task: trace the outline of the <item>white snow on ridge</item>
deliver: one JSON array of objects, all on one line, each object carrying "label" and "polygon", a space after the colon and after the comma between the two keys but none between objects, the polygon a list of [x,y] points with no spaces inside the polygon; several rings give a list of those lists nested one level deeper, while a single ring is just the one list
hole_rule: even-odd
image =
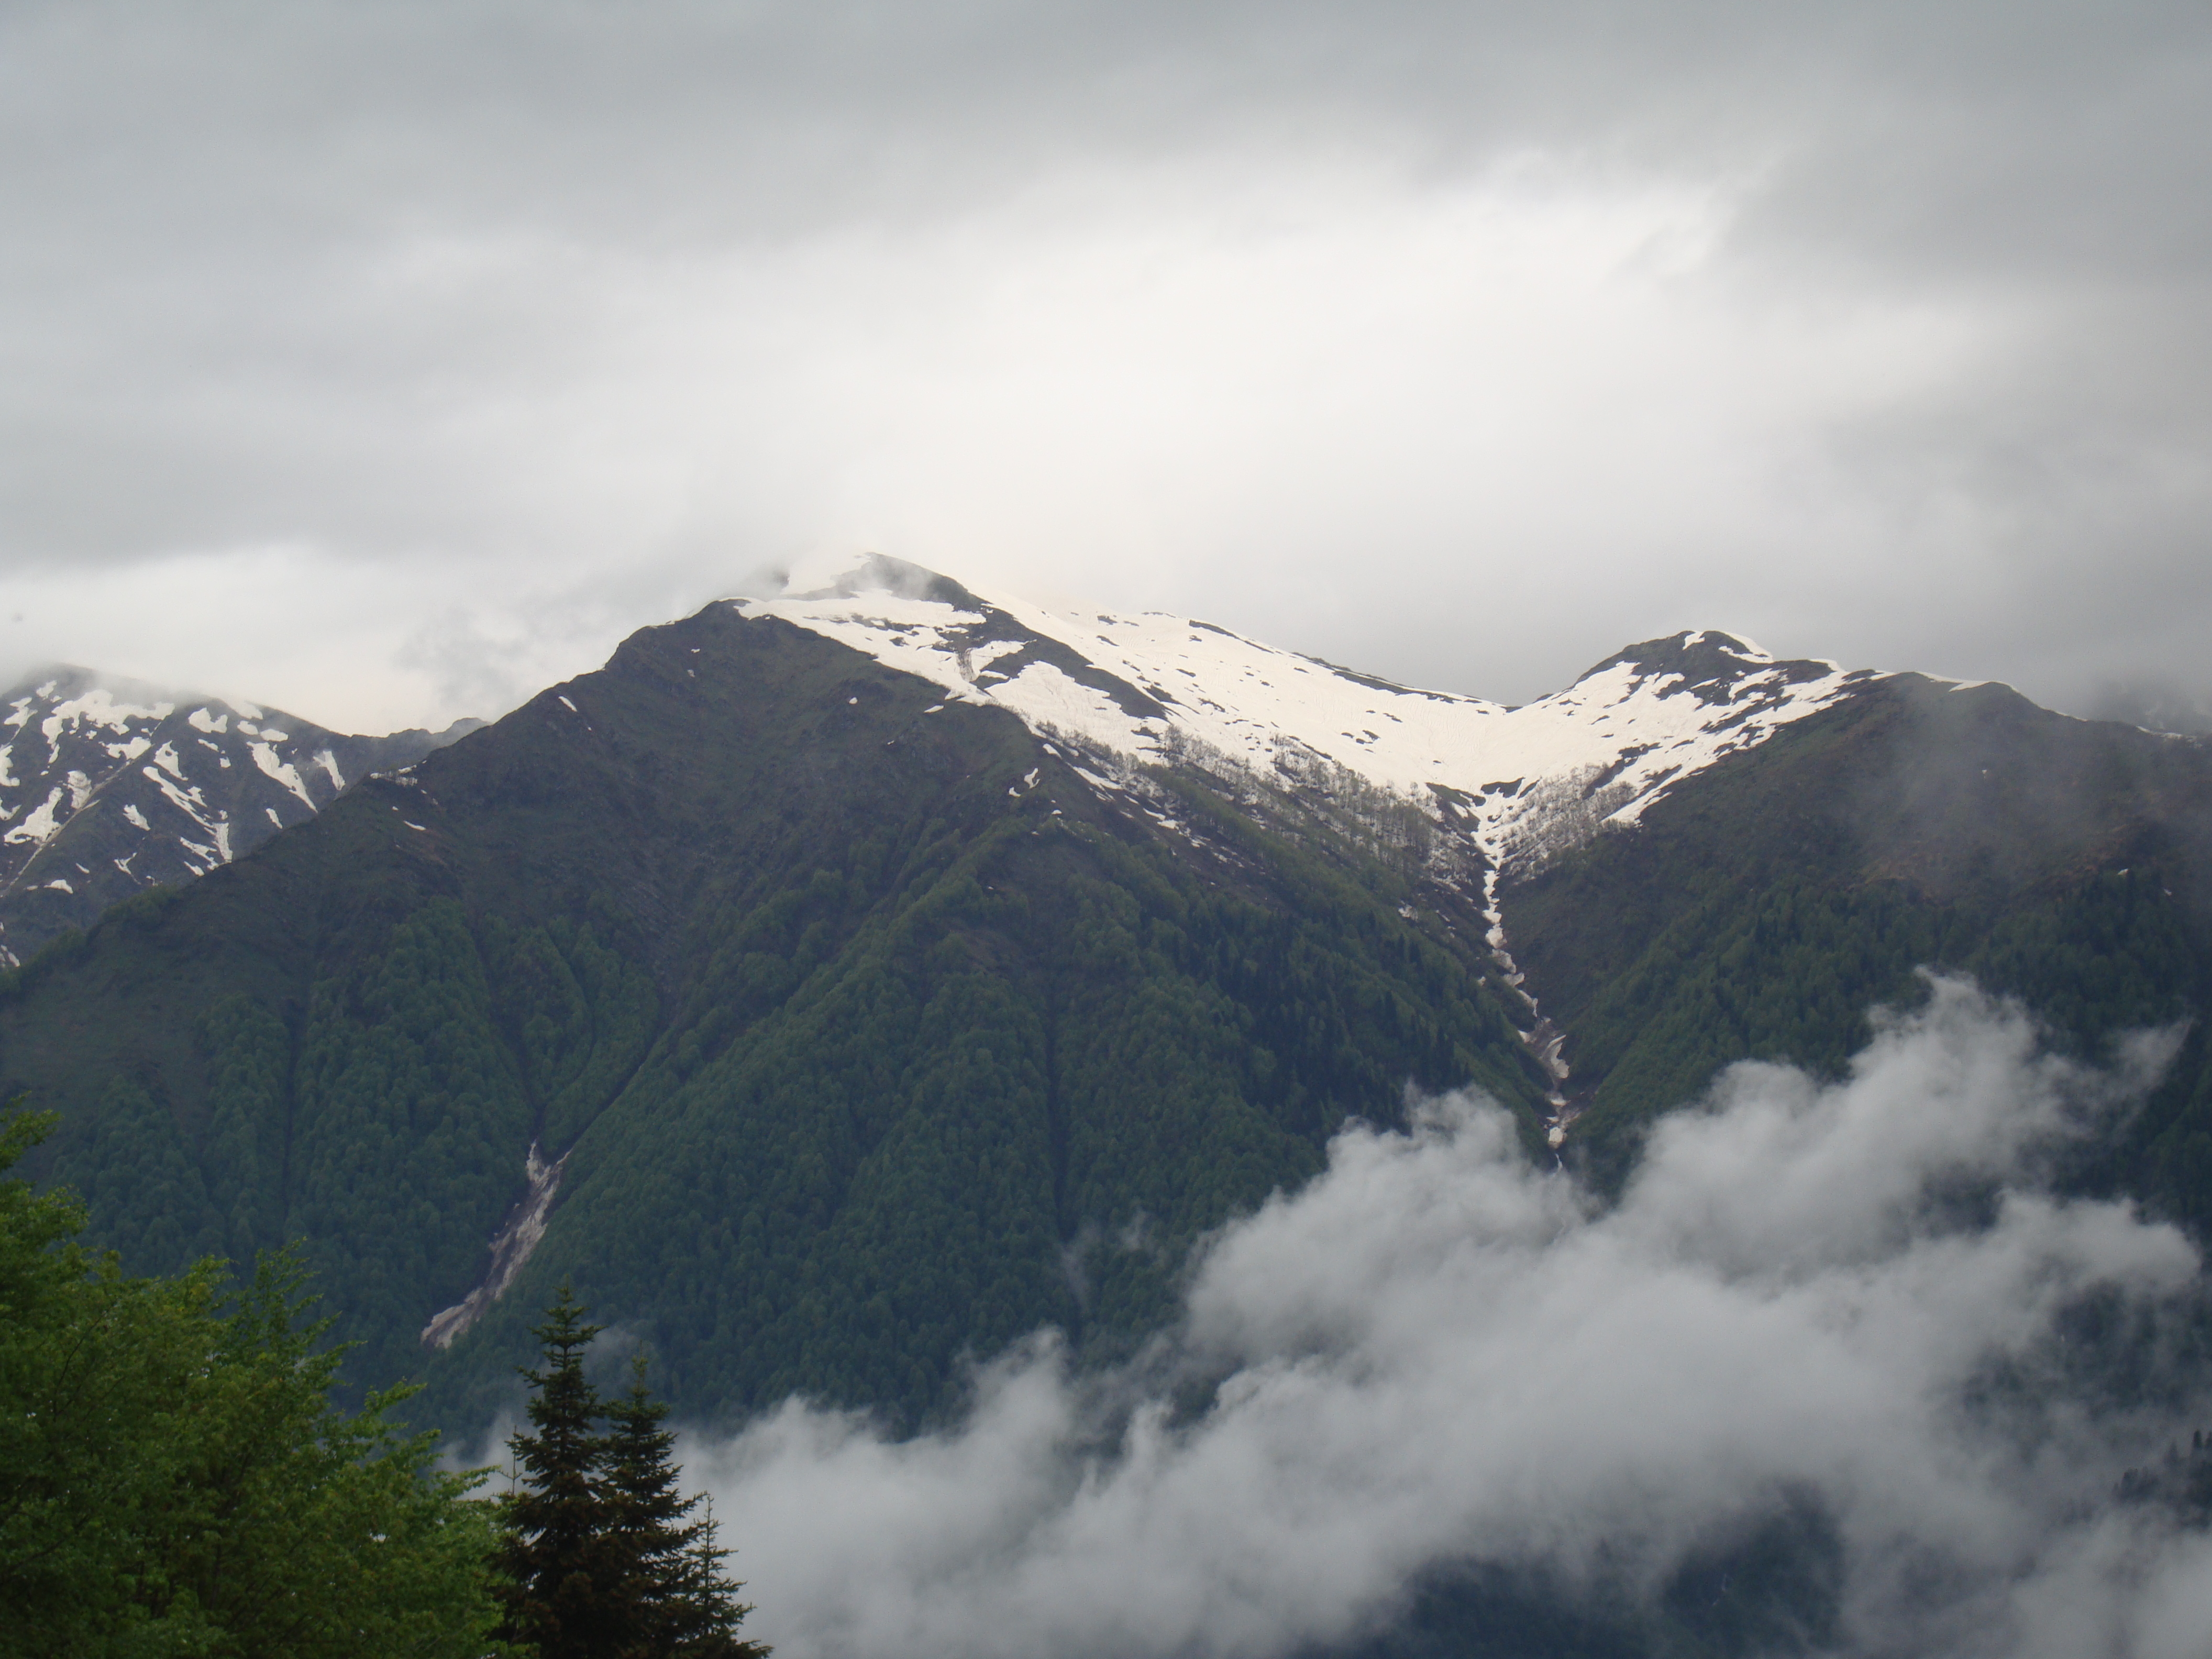
[{"label": "white snow on ridge", "polygon": [[[1698,631],[1656,643],[1644,661],[1606,664],[1562,691],[1520,708],[1400,686],[1286,652],[1177,615],[1053,609],[1005,595],[972,595],[911,566],[878,557],[825,586],[769,600],[735,601],[745,615],[779,617],[941,685],[952,698],[1005,707],[1028,723],[1141,760],[1164,758],[1178,734],[1270,775],[1286,750],[1319,755],[1376,785],[1437,809],[1431,785],[1459,792],[1483,852],[1500,868],[1539,864],[1611,825],[1628,826],[1676,782],[1825,707],[1873,676],[1826,664],[1785,664],[1729,635]],[[1702,684],[1665,665],[1696,651]]]},{"label": "white snow on ridge", "polygon": [[21,823],[8,831],[0,840],[7,843],[30,842],[42,844],[52,836],[58,826],[56,813],[64,795],[63,788],[55,787],[43,802],[27,815]]},{"label": "white snow on ridge", "polygon": [[[1677,783],[1833,702],[1877,676],[1826,663],[1782,662],[1740,638],[1699,630],[1632,647],[1561,691],[1520,708],[1404,687],[1255,642],[1211,624],[1164,612],[1127,616],[975,593],[912,565],[874,556],[825,580],[798,578],[776,599],[732,601],[744,616],[781,617],[942,687],[949,699],[1006,708],[1037,733],[1137,761],[1166,761],[1195,744],[1261,775],[1311,780],[1316,757],[1419,807],[1482,854],[1480,904],[1491,957],[1521,1006],[1513,1011],[1523,1043],[1547,1080],[1547,1137],[1559,1146],[1572,1119],[1563,1035],[1542,1012],[1512,956],[1501,902],[1499,873],[1530,871],[1611,826],[1628,827]],[[1078,775],[1103,794],[1131,793],[1121,767],[1068,757]],[[1138,788],[1135,803],[1167,831],[1190,836]]]},{"label": "white snow on ridge", "polygon": [[125,701],[118,702],[109,688],[95,684],[76,696],[57,702],[49,708],[41,723],[41,733],[52,742],[63,728],[95,726],[118,732],[126,732],[135,723],[165,720],[174,709],[174,703],[161,700],[143,705]]},{"label": "white snow on ridge", "polygon": [[270,743],[256,740],[248,746],[257,766],[264,774],[280,782],[299,797],[312,813],[317,806],[295,766],[279,758]]}]

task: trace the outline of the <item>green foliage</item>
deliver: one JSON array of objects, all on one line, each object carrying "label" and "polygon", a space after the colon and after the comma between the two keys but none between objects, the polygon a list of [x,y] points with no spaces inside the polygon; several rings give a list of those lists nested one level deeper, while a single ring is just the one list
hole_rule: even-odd
[{"label": "green foliage", "polygon": [[250,998],[234,994],[214,1006],[203,1021],[202,1038],[208,1054],[209,1121],[204,1158],[207,1197],[224,1238],[220,1253],[234,1261],[252,1260],[261,1250],[276,1248],[283,1239],[283,1194],[289,1126],[288,1073],[290,1058],[289,1036],[281,1022]]},{"label": "green foliage", "polygon": [[[467,1498],[478,1478],[433,1473],[433,1436],[404,1437],[386,1419],[399,1394],[381,1394],[349,1418],[330,1403],[337,1354],[319,1348],[322,1325],[301,1326],[300,1268],[285,1255],[265,1256],[250,1285],[229,1293],[211,1261],[169,1279],[125,1277],[112,1255],[95,1260],[75,1241],[84,1213],[70,1197],[0,1180],[0,1653],[46,1656],[483,1656],[494,1615],[486,1568],[492,1537],[487,1507]],[[53,1119],[15,1116],[0,1134],[0,1171],[10,1168]]]},{"label": "green foliage", "polygon": [[332,1304],[351,1329],[373,1333],[368,1370],[380,1379],[404,1372],[425,1292],[439,1305],[460,1300],[482,1269],[483,1243],[500,1222],[532,1137],[532,1115],[514,1057],[501,1040],[490,986],[464,912],[453,902],[434,899],[394,927],[384,951],[313,985],[295,1060],[289,1216],[332,1273]]},{"label": "green foliage", "polygon": [[615,1652],[629,1632],[617,1589],[624,1566],[612,1528],[613,1508],[603,1487],[606,1447],[595,1429],[602,1405],[583,1371],[584,1352],[601,1328],[583,1323],[582,1310],[566,1285],[536,1333],[543,1345],[543,1369],[525,1373],[533,1389],[527,1410],[535,1433],[518,1432],[508,1443],[524,1483],[504,1499],[497,1562],[502,1636],[551,1659],[586,1659]]},{"label": "green foliage", "polygon": [[2119,1030],[2167,1024],[2187,1017],[2203,990],[2205,933],[2174,900],[2157,870],[2099,872],[2053,900],[2009,909],[1961,960],[1989,988],[2022,998],[2057,1030],[2093,1054]]},{"label": "green foliage", "polygon": [[584,1374],[584,1355],[600,1328],[590,1324],[565,1283],[535,1334],[541,1343],[542,1367],[525,1373],[532,1388],[527,1412],[535,1432],[519,1432],[508,1442],[524,1482],[504,1500],[498,1557],[503,1635],[548,1659],[763,1659],[769,1650],[736,1633],[747,1612],[720,1567],[730,1553],[717,1547],[712,1516],[690,1519],[703,1500],[680,1495],[665,1405],[650,1398],[641,1355],[634,1363],[632,1387],[612,1403],[602,1401]]},{"label": "green foliage", "polygon": [[623,1559],[622,1600],[633,1612],[633,1638],[615,1650],[624,1659],[766,1659],[769,1647],[742,1638],[737,1632],[751,1607],[736,1600],[740,1585],[728,1579],[722,1565],[732,1553],[719,1547],[711,1507],[702,1497],[682,1495],[673,1457],[674,1436],[665,1425],[670,1407],[652,1397],[646,1385],[647,1363],[642,1354],[634,1357],[630,1387],[606,1406],[605,1483]]},{"label": "green foliage", "polygon": [[[1922,966],[1969,974],[1991,991],[2021,998],[2045,1024],[2054,1042],[2097,1060],[2117,1034],[2191,1019],[2206,1005],[2205,937],[2151,872],[2099,874],[2062,896],[1999,908],[1930,903],[1893,882],[1853,889],[1789,879],[1759,892],[1717,894],[1660,933],[1633,966],[1598,989],[1577,1028],[1574,1062],[1590,1104],[1577,1133],[1607,1170],[1620,1168],[1635,1129],[1657,1112],[1695,1098],[1721,1066],[1745,1058],[1782,1060],[1834,1077],[1872,1036],[1865,1016],[1876,1005],[1911,1005],[1922,994],[1914,972]],[[2203,1203],[2197,1182],[2136,1166],[2124,1181],[2166,1191],[2188,1211]],[[2192,1043],[2174,1074],[2177,1085],[2196,1085],[2203,1057]],[[2172,1084],[2157,1116],[2198,1122],[2197,1108],[2174,1111]],[[2166,1128],[2168,1146],[2192,1130]]]},{"label": "green foliage", "polygon": [[113,1078],[104,1092],[89,1150],[76,1162],[82,1172],[77,1185],[88,1204],[112,1220],[105,1231],[107,1241],[134,1261],[152,1261],[177,1270],[199,1257],[217,1253],[222,1243],[198,1165],[170,1112],[136,1079]]},{"label": "green foliage", "polygon": [[1575,1069],[1592,1080],[1581,1135],[1593,1141],[1649,1118],[1656,1103],[1693,1100],[1720,1067],[1747,1057],[1786,1060],[1833,1076],[1870,1037],[1869,1009],[1917,997],[1916,967],[1942,961],[1948,916],[1913,900],[1894,883],[1850,890],[1790,879],[1759,893],[1717,893],[1660,933],[1628,971],[1602,986],[1576,1027]]},{"label": "green foliage", "polygon": [[[1405,924],[1375,896],[1335,877],[1325,906],[1301,869],[1282,878],[1307,903],[1297,916],[1254,894],[1213,890],[1156,850],[1087,826],[1035,825],[1018,817],[940,851],[930,824],[918,826],[897,886],[872,891],[863,872],[891,867],[897,844],[861,842],[850,859],[732,907],[699,946],[708,958],[677,1023],[580,1148],[564,1217],[519,1282],[525,1297],[572,1273],[602,1298],[653,1310],[652,1337],[683,1397],[696,1405],[754,1406],[796,1390],[915,1419],[957,1402],[964,1362],[1050,1322],[1107,1350],[1128,1344],[1168,1313],[1182,1249],[1199,1233],[1311,1173],[1349,1103],[1389,1117],[1408,1079],[1440,1087],[1487,1075],[1516,1088],[1517,1041],[1446,952],[1404,942]],[[517,1316],[495,1308],[482,1336],[497,1352]]]},{"label": "green foliage", "polygon": [[614,1096],[642,1057],[653,1035],[659,1006],[649,977],[599,937],[590,921],[561,916],[546,925],[513,932],[494,919],[488,923],[487,956],[497,982],[502,1024],[520,1064],[544,1144],[562,1152],[573,1144],[598,1109]]}]

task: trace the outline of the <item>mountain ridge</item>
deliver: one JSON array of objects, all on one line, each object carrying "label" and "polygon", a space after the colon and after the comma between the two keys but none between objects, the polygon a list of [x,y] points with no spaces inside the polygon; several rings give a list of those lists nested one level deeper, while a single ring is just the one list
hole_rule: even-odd
[{"label": "mountain ridge", "polygon": [[[1126,1352],[1170,1311],[1180,1254],[1208,1229],[1310,1177],[1345,1115],[1402,1122],[1408,1089],[1480,1088],[1511,1109],[1528,1152],[1619,1179],[1644,1125],[1743,1057],[1843,1066],[1876,1002],[1911,1000],[1919,965],[1981,973],[2089,1044],[2123,1024],[2200,1016],[2208,1006],[2204,748],[2053,715],[2007,690],[1778,660],[1735,636],[1693,630],[1618,652],[1559,693],[1516,710],[1337,670],[1186,618],[1048,611],[881,562],[788,599],[715,601],[409,768],[371,778],[189,889],[125,905],[0,988],[0,1081],[64,1115],[40,1173],[82,1188],[103,1236],[146,1267],[305,1237],[368,1382],[428,1375],[427,1410],[471,1421],[496,1410],[549,1285],[565,1276],[649,1340],[687,1411],[738,1415],[795,1391],[916,1423],[957,1400],[963,1362],[1050,1324],[1082,1359]],[[2196,1038],[2102,1180],[2212,1222],[2212,1068]]]},{"label": "mountain ridge", "polygon": [[[42,954],[0,995],[0,1079],[63,1112],[40,1172],[81,1188],[107,1239],[148,1264],[305,1237],[368,1381],[427,1370],[441,1411],[492,1409],[549,1274],[638,1311],[676,1394],[702,1410],[747,1408],[794,1389],[915,1416],[957,1391],[961,1358],[1055,1323],[1096,1348],[1132,1343],[1169,1306],[1179,1251],[1211,1225],[1311,1174],[1346,1112],[1396,1119],[1407,1086],[1480,1085],[1514,1104],[1535,1142],[1543,1091],[1471,911],[1455,933],[1417,904],[1411,852],[1326,799],[1310,811],[1286,791],[1268,830],[1223,785],[1187,770],[1099,791],[1077,757],[995,707],[956,700],[805,629],[722,605],[626,641],[605,669],[549,689],[494,726],[342,795],[322,813],[178,894],[113,911],[72,949]],[[422,1334],[495,1271],[489,1243],[528,1188],[533,1161],[564,1171],[536,1249],[471,1328],[439,1350]]]},{"label": "mountain ridge", "polygon": [[66,664],[51,664],[29,672],[0,696],[0,963],[16,965],[66,929],[88,927],[104,910],[149,888],[189,881],[251,850],[278,830],[302,822],[367,773],[407,764],[483,723],[460,720],[439,733],[416,729],[375,737],[339,733],[274,708],[179,690]]},{"label": "mountain ridge", "polygon": [[[96,1238],[139,1271],[299,1241],[360,1389],[419,1376],[414,1411],[465,1445],[514,1407],[538,1310],[566,1283],[652,1361],[660,1392],[702,1431],[802,1419],[890,1441],[981,1418],[992,1377],[1027,1364],[1106,1401],[1099,1438],[1071,1448],[1070,1485],[1133,1454],[1125,1396],[1166,1443],[1237,1412],[1243,1382],[1178,1334],[1206,1248],[1295,1207],[1346,1147],[1413,1149],[1445,1092],[1468,1091],[1529,1211],[1523,1257],[1552,1256],[1565,1229],[1633,1212],[1678,1136],[1732,1136],[1731,1091],[1826,1099],[1942,998],[2000,1012],[2029,1070],[2170,1055],[2149,1096],[2037,1149],[2032,1204],[2115,1197],[2179,1260],[2212,1225],[2212,747],[2054,714],[2005,688],[1778,661],[1736,636],[1697,629],[1629,647],[1521,710],[1396,686],[1183,618],[1042,611],[907,568],[854,572],[790,599],[724,601],[626,639],[607,661],[411,765],[356,780],[318,813],[191,883],[141,894],[0,978],[0,1085],[59,1115],[34,1172],[83,1193]],[[1552,1577],[1478,1539],[1445,1539],[1381,1626],[1327,1650],[1349,1659],[1411,1655],[1805,1651],[1844,1629],[1846,1540],[1820,1488],[1759,1490],[1667,1559],[1651,1603]],[[2116,1332],[2099,1280],[2053,1329],[2071,1375],[2124,1392],[2154,1340],[2196,1365],[2208,1327]],[[1403,1201],[1376,1205],[1372,1255],[1467,1254],[1482,1305],[1510,1313],[1461,1172],[1426,1224]],[[1773,1209],[1781,1261],[1745,1291],[1757,1322],[1797,1288],[1787,1240],[1800,1219],[1725,1157],[1699,1205],[1739,1189]],[[1940,1256],[1996,1199],[1966,1164],[1902,1262]],[[1884,1139],[1912,1139],[1934,1106],[2000,1113],[2003,1100],[1936,1088],[1886,1100]],[[1468,1371],[1510,1367],[1455,1359],[1435,1404],[1455,1421],[1499,1397]],[[1645,1291],[1626,1348],[1559,1346],[1631,1373],[1613,1418],[1636,1419]],[[1295,1389],[1314,1360],[1302,1324],[1257,1353]],[[1740,1380],[1725,1343],[1698,1392],[1724,1418]],[[1346,1235],[1329,1220],[1314,1267],[1338,1280]],[[1420,1297],[1424,1328],[1487,1316]],[[1848,1322],[1864,1262],[1838,1261]]]},{"label": "mountain ridge", "polygon": [[[1563,1140],[1571,1109],[1565,1034],[1547,1019],[1513,954],[1498,883],[1522,878],[1609,829],[1632,827],[1645,810],[1700,772],[1889,676],[1818,660],[1784,661],[1720,630],[1690,630],[1625,647],[1550,696],[1513,708],[1462,695],[1421,690],[1256,642],[1215,624],[1159,611],[1128,617],[984,594],[923,568],[876,555],[817,585],[807,574],[788,578],[782,597],[734,601],[745,616],[781,617],[939,684],[949,696],[1007,708],[1038,734],[1111,757],[1123,768],[1186,762],[1276,778],[1334,767],[1431,816],[1444,837],[1463,843],[1462,869],[1478,881],[1486,946],[1523,1009],[1523,1041],[1550,1077],[1551,1141]],[[1085,775],[1099,787],[1115,787],[1096,769]]]}]

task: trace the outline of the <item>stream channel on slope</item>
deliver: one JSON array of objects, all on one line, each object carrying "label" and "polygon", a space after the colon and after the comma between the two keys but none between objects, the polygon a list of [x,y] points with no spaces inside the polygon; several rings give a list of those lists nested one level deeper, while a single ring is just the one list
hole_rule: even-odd
[{"label": "stream channel on slope", "polygon": [[1546,1121],[1547,1142],[1557,1153],[1573,1117],[1565,1090],[1571,1069],[1561,1055],[1565,1034],[1542,1013],[1535,997],[1525,988],[1525,976],[1510,952],[1498,892],[1498,873],[1493,863],[1483,872],[1484,915],[1488,924],[1486,941],[1506,983],[1526,1006],[1530,1023],[1521,1033],[1522,1041],[1545,1073],[1549,1084],[1546,1098],[1551,1112]]}]

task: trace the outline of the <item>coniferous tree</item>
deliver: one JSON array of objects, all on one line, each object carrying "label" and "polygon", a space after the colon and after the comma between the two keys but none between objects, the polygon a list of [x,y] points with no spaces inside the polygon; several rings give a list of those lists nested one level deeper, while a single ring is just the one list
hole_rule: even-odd
[{"label": "coniferous tree", "polygon": [[583,1372],[583,1354],[601,1328],[586,1324],[570,1286],[564,1282],[544,1323],[534,1329],[542,1346],[543,1369],[522,1372],[533,1387],[527,1412],[535,1433],[517,1432],[507,1443],[526,1482],[505,1499],[505,1533],[496,1560],[503,1581],[498,1592],[505,1610],[502,1637],[535,1648],[544,1659],[599,1659],[619,1651],[625,1632],[619,1596],[623,1571],[601,1481],[607,1445],[596,1429],[603,1403]]},{"label": "coniferous tree", "polygon": [[751,1607],[737,1601],[739,1584],[728,1579],[721,1565],[732,1552],[719,1547],[711,1509],[694,1520],[706,1500],[681,1494],[672,1455],[675,1436],[665,1427],[669,1407],[652,1398],[646,1386],[646,1361],[641,1354],[633,1362],[633,1382],[624,1395],[609,1404],[605,1486],[615,1534],[626,1569],[622,1599],[634,1632],[620,1659],[765,1659],[769,1647],[741,1638],[737,1630]]},{"label": "coniferous tree", "polygon": [[548,1659],[764,1659],[770,1650],[737,1634],[747,1612],[721,1565],[731,1553],[718,1547],[711,1510],[694,1520],[705,1500],[681,1494],[665,1405],[651,1398],[641,1356],[628,1391],[611,1402],[603,1401],[583,1372],[585,1352],[598,1332],[565,1282],[537,1334],[542,1345],[542,1368],[523,1372],[534,1389],[528,1410],[534,1433],[518,1433],[508,1441],[525,1483],[506,1498],[502,1541],[497,1558],[505,1618],[500,1634]]}]

